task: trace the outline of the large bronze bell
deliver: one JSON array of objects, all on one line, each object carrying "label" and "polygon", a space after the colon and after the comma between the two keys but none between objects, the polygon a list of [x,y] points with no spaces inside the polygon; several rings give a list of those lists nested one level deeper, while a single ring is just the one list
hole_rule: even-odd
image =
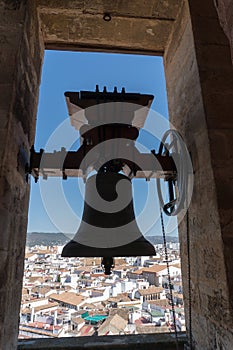
[{"label": "large bronze bell", "polygon": [[113,257],[136,256],[147,256],[156,255],[155,250],[153,245],[145,239],[139,229],[135,219],[132,196],[132,187],[131,180],[126,176],[118,173],[106,172],[102,172],[88,178],[86,183],[85,200],[82,221],[76,234],[72,240],[63,248],[62,257],[103,257],[103,265],[105,265],[105,273],[108,275],[113,264]]}]

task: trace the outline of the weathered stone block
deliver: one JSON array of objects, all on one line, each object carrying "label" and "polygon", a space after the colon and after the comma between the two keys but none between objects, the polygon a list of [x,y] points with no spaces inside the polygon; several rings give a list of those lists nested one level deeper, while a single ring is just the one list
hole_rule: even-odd
[{"label": "weathered stone block", "polygon": [[41,19],[45,41],[47,45],[54,43],[58,45],[65,43],[67,46],[72,45],[79,45],[86,46],[90,45],[98,47],[111,47],[112,43],[112,39],[114,36],[114,43],[115,47],[123,50],[128,48],[138,50],[142,48],[141,44],[143,41],[143,50],[148,51],[158,52],[162,53],[172,27],[172,22],[168,20],[151,20],[138,17],[139,18],[131,18],[130,21],[125,17],[113,17],[110,22],[105,22],[103,19],[102,14],[94,16],[89,14],[80,14],[76,15],[71,13],[65,14],[61,13],[57,14],[51,13],[41,13],[40,17]]}]

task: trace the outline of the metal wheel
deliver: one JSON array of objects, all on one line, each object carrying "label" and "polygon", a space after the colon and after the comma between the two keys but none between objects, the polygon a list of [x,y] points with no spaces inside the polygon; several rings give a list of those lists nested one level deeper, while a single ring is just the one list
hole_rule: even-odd
[{"label": "metal wheel", "polygon": [[[165,132],[162,138],[159,149],[159,155],[168,155],[172,157],[175,163],[177,171],[176,177],[172,177],[167,179],[157,179],[157,188],[160,205],[166,215],[170,216],[174,216],[178,214],[181,210],[187,209],[190,200],[189,196],[190,184],[192,185],[192,181],[190,182],[189,175],[193,173],[192,170],[192,166],[189,154],[186,146],[181,136],[177,131],[170,129]],[[161,185],[161,181],[165,181],[167,184],[167,191],[162,191]],[[168,194],[168,200],[166,203],[164,200],[164,195]]]}]

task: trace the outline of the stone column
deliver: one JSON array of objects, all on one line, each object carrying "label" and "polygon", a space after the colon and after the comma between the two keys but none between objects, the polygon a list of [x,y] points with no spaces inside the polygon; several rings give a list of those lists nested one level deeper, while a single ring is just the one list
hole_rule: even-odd
[{"label": "stone column", "polygon": [[43,51],[40,46],[39,29],[34,1],[5,1],[0,1],[1,28],[0,33],[0,112],[1,116],[0,133],[0,253],[0,349],[15,350],[17,342],[23,271],[29,197],[29,185],[25,180],[24,168],[26,160],[29,154],[29,150],[34,138],[38,91]]},{"label": "stone column", "polygon": [[[229,43],[220,25],[213,0],[186,0],[178,18],[175,23],[173,32],[166,50],[164,58],[171,123],[179,130],[184,139],[192,157],[194,172],[194,190],[189,212],[190,241],[191,295],[192,336],[194,348],[199,350],[226,349],[231,349],[233,342],[232,326],[233,268],[232,250],[233,244],[233,214],[232,210],[233,196],[232,176],[233,170],[233,120],[232,116],[233,104],[233,72],[232,68]],[[179,232],[181,247],[182,268],[186,314],[186,320],[189,334],[189,302],[187,244],[187,233],[186,220],[180,223]]]}]

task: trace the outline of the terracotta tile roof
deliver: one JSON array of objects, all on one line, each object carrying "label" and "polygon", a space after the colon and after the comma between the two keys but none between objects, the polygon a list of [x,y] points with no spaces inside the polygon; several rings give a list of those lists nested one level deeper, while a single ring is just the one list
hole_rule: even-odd
[{"label": "terracotta tile roof", "polygon": [[71,321],[75,324],[77,325],[84,324],[85,324],[85,320],[83,318],[79,317],[71,317]]},{"label": "terracotta tile roof", "polygon": [[34,287],[33,287],[31,291],[34,293],[46,294],[47,293],[52,289],[49,287],[36,286]]},{"label": "terracotta tile roof", "polygon": [[117,334],[117,335],[121,332],[123,332],[128,322],[128,321],[124,319],[120,316],[117,314],[113,316],[109,316],[99,328],[98,331],[98,335],[104,335],[110,332],[113,334]]},{"label": "terracotta tile roof", "polygon": [[158,264],[154,265],[150,267],[146,268],[142,268],[143,272],[150,273],[156,273],[161,271],[167,269],[167,265],[161,265]]},{"label": "terracotta tile roof", "polygon": [[161,271],[165,269],[167,269],[167,265],[166,264],[160,265],[162,264],[156,264],[150,267],[144,267],[134,271],[130,272],[131,273],[141,275],[144,273],[156,273]]},{"label": "terracotta tile roof", "polygon": [[152,286],[146,289],[139,289],[138,292],[141,293],[139,294],[143,296],[153,294],[159,293],[163,292],[163,288],[161,287]]},{"label": "terracotta tile roof", "polygon": [[109,312],[109,316],[114,316],[116,314],[123,318],[124,319],[128,321],[129,310],[124,308],[112,308],[114,309],[110,309]]},{"label": "terracotta tile roof", "polygon": [[37,281],[42,282],[44,281],[44,278],[40,276],[30,276],[32,277],[28,277],[28,281],[32,283]]},{"label": "terracotta tile roof", "polygon": [[140,269],[138,269],[133,271],[129,271],[130,275],[131,274],[141,275],[142,274],[144,269],[142,268]]},{"label": "terracotta tile roof", "polygon": [[169,306],[169,301],[166,299],[160,299],[156,300],[151,300],[146,302],[149,304],[159,306],[164,308],[168,308]]},{"label": "terracotta tile roof", "polygon": [[56,302],[49,302],[48,304],[42,305],[34,308],[35,313],[36,312],[52,308],[58,306],[58,303]]},{"label": "terracotta tile roof", "polygon": [[95,278],[98,277],[103,277],[106,275],[103,273],[91,273],[90,276]]},{"label": "terracotta tile roof", "polygon": [[101,262],[101,258],[98,258],[95,257],[91,258],[84,258],[83,261],[85,265],[84,269],[85,268],[88,266],[92,267],[96,266],[94,267],[100,266]]},{"label": "terracotta tile roof", "polygon": [[158,261],[162,261],[164,259],[161,257],[154,257],[147,260],[152,261],[156,261],[154,262]]},{"label": "terracotta tile roof", "polygon": [[80,303],[86,299],[87,298],[82,296],[75,294],[77,293],[69,292],[65,292],[61,294],[57,294],[55,293],[50,295],[49,298],[63,303],[72,305],[76,306],[80,304]]},{"label": "terracotta tile roof", "polygon": [[96,309],[96,306],[93,304],[89,303],[85,303],[81,306],[84,308],[91,309]]},{"label": "terracotta tile roof", "polygon": [[140,325],[144,324],[148,324],[150,322],[148,320],[143,317],[138,318],[140,319],[135,320],[135,324]]},{"label": "terracotta tile roof", "polygon": [[53,254],[53,252],[49,250],[45,249],[46,250],[41,249],[39,250],[38,250],[34,253],[37,254]]},{"label": "terracotta tile roof", "polygon": [[22,288],[22,295],[28,295],[28,289],[24,288]]},{"label": "terracotta tile roof", "polygon": [[23,314],[27,314],[31,313],[31,312],[30,308],[21,308],[20,312]]},{"label": "terracotta tile roof", "polygon": [[125,263],[126,263],[124,258],[115,258],[115,266],[121,265],[125,265]]},{"label": "terracotta tile roof", "polygon": [[29,258],[37,254],[35,253],[26,253],[25,255],[25,259]]},{"label": "terracotta tile roof", "polygon": [[108,300],[108,301],[113,302],[129,302],[132,300],[128,297],[128,293],[122,293],[118,294],[118,295],[114,297],[110,297]]},{"label": "terracotta tile roof", "polygon": [[33,305],[34,302],[43,301],[48,302],[48,298],[43,298],[31,297],[29,301],[30,301],[32,307]]},{"label": "terracotta tile roof", "polygon": [[95,331],[93,327],[90,325],[84,325],[81,329],[78,335],[79,336],[89,336],[93,335]]}]

